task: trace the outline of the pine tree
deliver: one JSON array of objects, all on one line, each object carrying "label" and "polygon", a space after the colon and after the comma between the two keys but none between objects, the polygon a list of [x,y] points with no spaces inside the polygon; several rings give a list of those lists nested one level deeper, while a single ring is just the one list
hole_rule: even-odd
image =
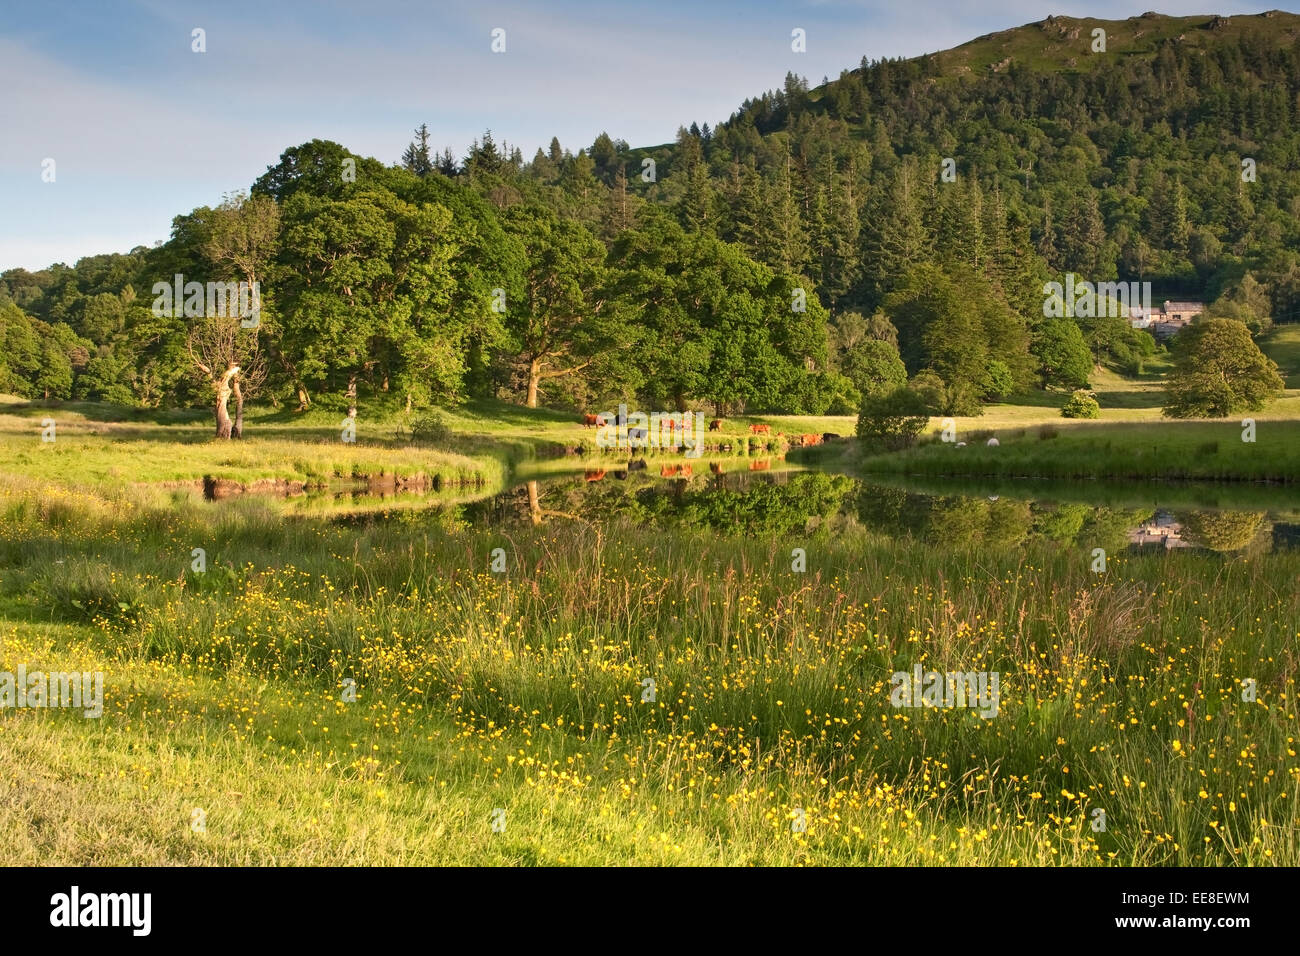
[{"label": "pine tree", "polygon": [[482,141],[475,140],[471,147],[464,164],[465,171],[472,177],[482,174],[494,175],[501,173],[507,162],[498,150],[489,129],[485,131]]},{"label": "pine tree", "polygon": [[966,250],[965,259],[975,270],[983,272],[987,266],[983,217],[983,193],[978,180],[974,175],[967,177],[966,199],[962,207],[962,241]]},{"label": "pine tree", "polygon": [[734,232],[735,240],[745,247],[749,255],[759,259],[764,232],[768,229],[768,217],[765,210],[764,191],[760,176],[753,167],[745,166],[739,170],[739,190],[733,208]]},{"label": "pine tree", "polygon": [[633,224],[633,216],[631,198],[628,193],[625,167],[620,163],[615,169],[613,186],[608,197],[603,222],[603,238],[610,241]]},{"label": "pine tree", "polygon": [[792,159],[787,145],[783,162],[780,166],[771,209],[772,226],[781,241],[780,265],[787,272],[802,274],[807,270],[810,261],[808,230],[800,215],[793,177]]},{"label": "pine tree", "polygon": [[543,150],[539,146],[529,166],[529,172],[533,179],[545,183],[553,182],[557,171]]},{"label": "pine tree", "polygon": [[1044,200],[1044,222],[1042,232],[1037,245],[1037,251],[1048,263],[1051,267],[1055,268],[1059,265],[1055,234],[1055,228],[1052,217],[1051,199],[1049,195]]},{"label": "pine tree", "polygon": [[821,291],[833,301],[837,301],[857,283],[859,262],[856,252],[860,238],[860,223],[852,185],[851,171],[833,178],[827,237],[826,268],[821,281]]},{"label": "pine tree", "polygon": [[452,147],[445,147],[437,162],[437,170],[444,175],[450,177],[454,177],[458,175],[460,171],[460,167],[451,148]]},{"label": "pine tree", "polygon": [[693,230],[702,233],[712,232],[715,227],[714,196],[710,178],[702,164],[697,166],[689,173],[685,203],[686,221]]},{"label": "pine tree", "polygon": [[917,171],[909,161],[897,173],[891,186],[877,195],[872,218],[874,228],[865,236],[865,253],[870,262],[871,274],[866,277],[869,286],[877,297],[894,288],[909,272],[933,258],[932,238],[923,220],[922,201],[915,184]]},{"label": "pine tree", "polygon": [[1101,252],[1107,235],[1095,192],[1089,191],[1076,199],[1069,218],[1060,230],[1060,240],[1063,268],[1093,279],[1102,278]]},{"label": "pine tree", "polygon": [[[1171,247],[1180,257],[1186,257],[1190,233],[1190,227],[1187,212],[1186,194],[1181,182],[1176,179],[1169,209],[1169,239]],[[1101,238],[1104,240],[1104,230]],[[1092,201],[1095,205],[1095,196]]]},{"label": "pine tree", "polygon": [[417,138],[410,143],[404,152],[402,158],[402,165],[417,176],[423,177],[429,175],[434,169],[429,147],[429,134],[427,125],[422,123],[415,131]]}]

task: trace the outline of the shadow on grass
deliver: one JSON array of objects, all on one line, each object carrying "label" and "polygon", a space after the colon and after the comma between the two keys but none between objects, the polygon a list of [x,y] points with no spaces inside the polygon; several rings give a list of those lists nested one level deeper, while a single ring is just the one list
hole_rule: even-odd
[{"label": "shadow on grass", "polygon": [[162,425],[192,424],[213,420],[213,411],[206,409],[161,409],[129,407],[100,402],[55,400],[47,402],[38,401],[17,403],[0,407],[0,413],[27,418],[39,418],[49,416],[53,413],[68,412],[79,415],[87,421],[110,424],[121,423],[146,422]]},{"label": "shadow on grass", "polygon": [[1102,409],[1147,409],[1163,407],[1164,393],[1161,389],[1148,391],[1098,391],[1094,393]]}]

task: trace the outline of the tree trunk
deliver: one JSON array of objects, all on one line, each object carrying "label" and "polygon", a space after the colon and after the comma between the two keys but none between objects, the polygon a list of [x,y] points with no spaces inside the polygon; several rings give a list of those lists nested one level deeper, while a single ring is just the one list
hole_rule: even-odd
[{"label": "tree trunk", "polygon": [[540,506],[538,486],[538,482],[534,480],[526,483],[528,496],[530,517],[534,525],[538,525],[542,523],[542,514]]},{"label": "tree trunk", "polygon": [[228,403],[232,393],[231,382],[239,371],[239,366],[231,366],[215,384],[216,398],[216,437],[224,439],[230,439],[233,425],[228,412]]},{"label": "tree trunk", "polygon": [[356,374],[349,375],[349,382],[347,391],[347,395],[349,404],[348,409],[348,416],[355,420],[357,412],[356,398],[357,394],[356,381]]},{"label": "tree trunk", "polygon": [[541,364],[539,358],[534,358],[530,361],[527,400],[527,407],[532,408],[538,408],[538,389],[541,377]]},{"label": "tree trunk", "polygon": [[232,388],[235,401],[235,416],[231,436],[234,440],[242,438],[244,400],[241,385],[237,375],[232,382]]},{"label": "tree trunk", "polygon": [[296,388],[299,405],[298,412],[306,411],[310,404],[310,400],[304,385],[299,383]]}]

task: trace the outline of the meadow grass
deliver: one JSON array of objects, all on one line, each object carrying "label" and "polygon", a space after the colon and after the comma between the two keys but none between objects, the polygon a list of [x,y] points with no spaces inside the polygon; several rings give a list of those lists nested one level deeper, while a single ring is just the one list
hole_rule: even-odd
[{"label": "meadow grass", "polygon": [[[217,441],[207,420],[179,421],[131,416],[124,421],[117,408],[70,402],[56,408],[10,402],[0,406],[0,472],[89,487],[198,481],[209,475],[247,484],[261,479],[284,479],[320,484],[342,479],[388,476],[436,478],[447,483],[503,481],[509,456],[492,457],[479,450],[472,455],[453,450],[421,447],[399,440],[388,430],[369,437],[361,427],[355,444],[341,441],[341,429],[317,422],[287,424],[265,423],[250,415],[244,440]],[[52,418],[56,429],[53,442],[42,441],[42,421]]]},{"label": "meadow grass", "polygon": [[[1092,573],[1084,548],[944,548],[884,537],[852,523],[799,539],[735,539],[678,528],[568,522],[483,529],[434,511],[338,521],[282,514],[271,501],[211,502],[139,489],[86,491],[9,478],[0,497],[0,668],[105,669],[105,717],[33,710],[0,713],[0,825],[20,834],[11,863],[348,863],[1297,864],[1296,685],[1300,555],[1113,555],[1105,574]],[[919,662],[927,669],[1000,672],[999,715],[985,720],[969,710],[893,708],[888,677]],[[791,572],[791,547],[807,548],[808,571]],[[190,571],[191,548],[207,548],[208,571]],[[504,575],[487,570],[494,547],[509,556]],[[492,832],[492,809],[507,810],[506,831]],[[1245,702],[1239,682],[1254,679],[1259,696]],[[205,833],[192,830],[195,808],[204,810]]]}]

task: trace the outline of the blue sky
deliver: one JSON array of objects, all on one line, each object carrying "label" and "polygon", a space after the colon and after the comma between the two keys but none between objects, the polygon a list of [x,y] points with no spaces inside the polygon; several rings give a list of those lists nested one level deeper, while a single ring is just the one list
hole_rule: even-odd
[{"label": "blue sky", "polygon": [[[286,147],[314,138],[333,139],[358,153],[394,163],[419,123],[428,123],[435,147],[451,146],[459,156],[486,127],[530,155],[554,135],[570,150],[586,146],[603,130],[636,146],[670,141],[679,125],[722,121],[746,98],[780,86],[790,69],[816,84],[867,57],[910,56],[955,46],[979,35],[1058,14],[1119,19],[1140,14],[1154,3],[909,0],[840,0],[689,2],[681,0],[550,0],[546,2],[442,2],[438,0],[81,0],[32,4],[0,2],[0,268],[35,267],[167,239],[172,216],[249,186]],[[1277,4],[1166,0],[1160,13],[1259,13]],[[791,52],[790,35],[796,26],[807,31],[807,53]],[[491,30],[506,30],[506,53],[491,53]],[[191,52],[192,29],[206,31],[206,53]],[[42,182],[42,161],[55,159],[55,182]]]}]

